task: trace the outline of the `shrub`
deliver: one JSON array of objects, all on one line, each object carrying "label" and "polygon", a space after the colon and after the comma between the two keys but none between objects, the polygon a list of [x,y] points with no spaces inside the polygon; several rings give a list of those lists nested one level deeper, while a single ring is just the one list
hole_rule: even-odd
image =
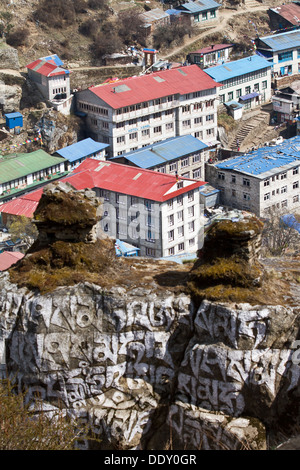
[{"label": "shrub", "polygon": [[13,388],[8,380],[1,380],[0,385],[0,450],[72,450],[76,448],[76,441],[81,436],[81,431],[76,430],[75,425],[65,418],[59,410],[56,414],[49,415],[40,410],[36,413],[30,410],[30,406],[25,404],[25,393],[14,393]]},{"label": "shrub", "polygon": [[25,45],[29,36],[30,33],[28,28],[17,28],[6,35],[6,42],[11,46],[15,47],[19,47]]}]

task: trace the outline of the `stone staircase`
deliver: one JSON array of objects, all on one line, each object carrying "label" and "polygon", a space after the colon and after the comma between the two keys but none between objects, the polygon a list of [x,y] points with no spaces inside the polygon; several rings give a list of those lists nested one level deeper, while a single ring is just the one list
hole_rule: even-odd
[{"label": "stone staircase", "polygon": [[256,137],[262,135],[262,128],[264,129],[269,123],[269,113],[262,111],[250,117],[246,120],[241,123],[237,131],[230,141],[229,146],[231,150],[237,151],[239,146],[241,151],[245,150],[247,145],[251,144],[251,136]]}]

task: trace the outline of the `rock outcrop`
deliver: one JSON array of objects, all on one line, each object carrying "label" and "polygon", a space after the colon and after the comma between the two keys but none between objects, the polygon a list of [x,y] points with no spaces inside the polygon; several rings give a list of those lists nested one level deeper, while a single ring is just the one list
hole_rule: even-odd
[{"label": "rock outcrop", "polygon": [[[91,430],[101,438],[100,449],[266,449],[266,436],[275,442],[278,429],[290,435],[299,424],[299,366],[296,362],[293,344],[299,334],[300,308],[288,304],[288,284],[280,284],[277,290],[285,288],[285,302],[276,304],[267,298],[261,303],[257,301],[270,280],[257,259],[260,240],[260,225],[256,219],[251,219],[238,226],[236,221],[226,224],[227,239],[224,238],[224,223],[213,227],[201,257],[180,287],[174,287],[170,278],[177,268],[171,263],[147,260],[147,272],[142,271],[142,259],[118,260],[111,258],[105,275],[92,282],[85,280],[67,285],[62,281],[41,293],[25,281],[29,279],[26,263],[42,278],[42,271],[48,272],[51,286],[52,267],[58,260],[47,251],[33,250],[15,267],[0,276],[0,350],[5,367],[20,389],[26,388],[28,400],[38,399],[49,408],[63,406],[72,417],[77,417],[89,424]],[[216,265],[228,259],[251,269],[259,269],[259,282],[254,282],[254,277],[241,287],[235,270],[230,278],[228,272],[219,278],[226,281],[224,292],[230,287],[261,292],[248,302],[204,298],[208,288],[207,264]],[[69,261],[78,243],[93,247],[96,270],[99,244],[106,243],[104,252],[110,251],[106,240],[64,241],[60,239],[58,243],[67,243]],[[47,207],[42,202],[35,216],[41,215],[42,242],[50,241],[49,250],[56,244],[45,227]],[[223,244],[222,251],[214,244],[208,249],[212,240],[221,239]],[[72,195],[81,204],[85,193]],[[58,187],[47,195],[50,201],[53,194],[61,194]],[[58,267],[58,271],[69,269],[64,263]],[[213,288],[218,287],[217,278],[213,278]],[[119,283],[120,273],[124,278],[123,286]],[[151,276],[151,263],[157,273]],[[191,284],[197,291],[197,296],[190,288]],[[115,270],[115,280],[109,270]],[[273,278],[274,290],[277,281]],[[92,197],[91,208],[95,208]],[[69,200],[63,198],[61,204]]]}]

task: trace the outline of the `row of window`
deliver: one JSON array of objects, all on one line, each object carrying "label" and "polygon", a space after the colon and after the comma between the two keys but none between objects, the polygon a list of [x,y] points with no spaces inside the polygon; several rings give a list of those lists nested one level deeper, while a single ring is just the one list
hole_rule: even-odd
[{"label": "row of window", "polygon": [[81,102],[79,102],[78,105],[81,110],[94,112],[94,113],[103,115],[104,116],[108,116],[108,109],[106,108],[96,106]]},{"label": "row of window", "polygon": [[[287,171],[280,173],[269,178],[264,180],[264,187],[269,186],[271,182],[273,182],[277,180],[283,180],[287,178]],[[237,182],[236,177],[237,176],[233,174],[229,174],[228,176],[231,183],[235,184]],[[250,187],[250,179],[243,177],[242,179],[242,183],[245,187],[246,186]],[[218,179],[222,181],[226,180],[225,179],[225,173],[223,172],[218,172]],[[299,167],[292,169],[292,174],[295,175],[299,174]],[[298,184],[298,182],[295,183]]]},{"label": "row of window", "polygon": [[[272,191],[264,194],[264,200],[267,200],[271,198],[271,193],[273,197],[274,196],[279,194],[283,194],[288,192],[288,188],[287,185]],[[294,183],[293,181],[292,188],[295,189],[299,189],[299,181],[295,181]]]},{"label": "row of window", "polygon": [[221,81],[222,85],[221,90],[222,90],[229,87],[236,86],[236,85],[248,82],[266,76],[267,74],[268,68],[267,70],[266,68],[256,72],[253,72],[241,75],[227,80]]},{"label": "row of window", "polygon": [[[176,233],[177,231],[176,236],[177,234],[176,240],[184,236],[184,227],[183,225],[179,227],[178,226]],[[169,231],[168,232],[168,241],[169,243],[175,240],[175,230],[173,229]],[[195,221],[192,221],[188,223],[188,232],[190,233],[194,232],[195,228]]]},{"label": "row of window", "polygon": [[[175,254],[175,247],[178,253],[179,252],[183,252],[185,249],[185,244],[186,243],[182,242],[177,245],[177,249],[175,246],[168,249],[168,255],[171,256]],[[195,238],[190,238],[187,243],[188,243],[188,247],[190,248],[194,246],[195,244]],[[146,253],[147,255],[147,250]]]}]

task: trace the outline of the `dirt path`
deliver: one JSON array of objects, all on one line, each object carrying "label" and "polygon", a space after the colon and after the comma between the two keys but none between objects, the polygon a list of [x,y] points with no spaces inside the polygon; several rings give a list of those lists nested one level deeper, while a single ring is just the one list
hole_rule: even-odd
[{"label": "dirt path", "polygon": [[[272,6],[265,4],[259,4],[257,1],[257,5],[252,5],[239,7],[237,10],[221,10],[219,14],[219,20],[218,25],[212,27],[208,30],[201,32],[196,36],[188,40],[182,45],[174,49],[170,52],[166,54],[161,57],[162,60],[166,59],[178,53],[183,49],[197,41],[202,38],[210,34],[222,32],[225,28],[228,22],[233,16],[240,15],[244,13],[254,12],[258,12],[260,11],[265,12]],[[233,33],[231,35],[233,39],[238,39],[238,35]]]}]

